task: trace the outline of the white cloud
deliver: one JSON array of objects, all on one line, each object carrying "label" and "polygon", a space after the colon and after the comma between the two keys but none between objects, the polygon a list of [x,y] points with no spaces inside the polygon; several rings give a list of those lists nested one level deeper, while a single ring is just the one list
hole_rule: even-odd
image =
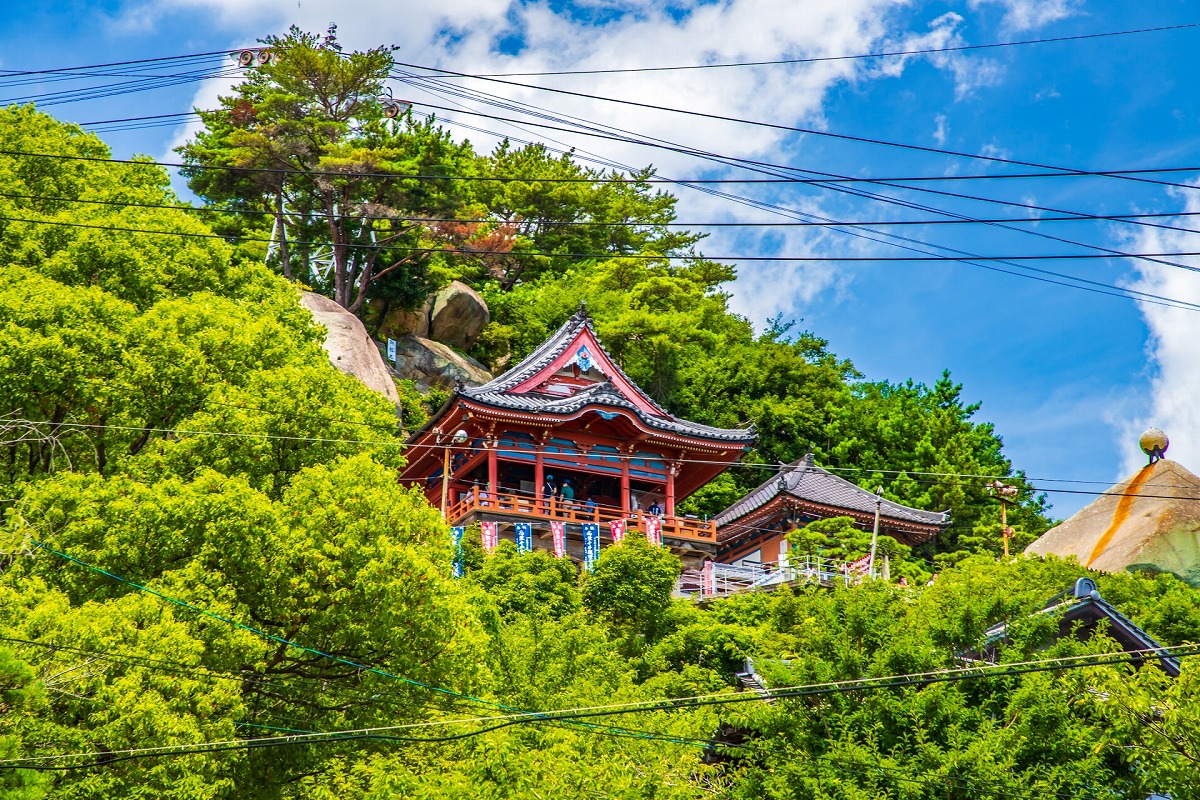
[{"label": "white cloud", "polygon": [[[926,58],[936,67],[954,75],[956,99],[962,99],[976,89],[997,84],[1003,79],[1004,69],[998,62],[992,59],[960,51],[956,52],[931,52],[923,55],[897,56],[880,60],[868,75],[898,77],[909,63],[918,58]],[[966,45],[960,29],[964,22],[963,16],[953,12],[947,12],[928,22],[928,31],[922,34],[909,33],[900,38],[885,42],[882,49],[892,52],[908,52],[937,50]]]},{"label": "white cloud", "polygon": [[976,9],[986,4],[998,5],[1003,8],[1002,28],[1009,33],[1014,33],[1031,30],[1070,17],[1079,11],[1082,5],[1082,0],[970,0],[969,7]]},{"label": "white cloud", "polygon": [[[1138,433],[1150,425],[1163,428],[1171,439],[1169,456],[1196,471],[1200,467],[1200,312],[1143,303],[1141,309],[1150,333],[1146,351],[1150,362],[1147,378],[1150,389],[1150,411],[1146,416],[1120,426],[1119,435],[1127,473],[1145,462],[1136,444]],[[1200,273],[1183,269],[1142,261],[1137,263],[1138,276],[1130,288],[1200,305]],[[1135,252],[1200,252],[1200,234],[1144,227],[1127,245]],[[1189,190],[1184,210],[1193,213],[1200,212],[1200,195]],[[1200,257],[1176,257],[1168,260],[1200,268]],[[1174,223],[1189,228],[1185,217]]]},{"label": "white cloud", "polygon": [[933,134],[933,138],[939,147],[944,145],[946,141],[948,133],[947,117],[943,114],[937,114],[934,119],[935,127]]},{"label": "white cloud", "polygon": [[1012,156],[1011,152],[993,142],[988,142],[981,147],[979,153],[983,156],[990,158],[1006,159],[1010,159]]},{"label": "white cloud", "polygon": [[[547,3],[506,0],[407,0],[403,3],[272,0],[161,0],[136,4],[126,13],[140,25],[170,15],[201,13],[229,31],[230,46],[243,46],[264,35],[283,32],[290,24],[320,32],[336,20],[340,42],[348,49],[364,49],[385,43],[398,45],[397,60],[475,74],[638,67],[852,55],[887,49],[929,49],[960,43],[960,15],[940,15],[920,34],[901,34],[889,28],[893,11],[908,6],[910,0],[813,0],[789,5],[773,0],[727,0],[694,6],[677,20],[653,0],[593,0],[588,9],[605,16],[605,24],[593,25]],[[515,83],[542,84],[604,97],[820,129],[826,93],[837,84],[898,76],[913,57],[882,60],[844,60],[763,67],[512,79]],[[803,137],[791,133],[552,93],[510,84],[454,79],[450,83],[676,143],[725,156],[780,162],[801,149]],[[829,265],[750,265],[742,265],[733,305],[759,323],[776,312],[798,312],[822,292],[844,289],[846,284]],[[438,111],[440,120],[457,121],[510,136],[589,151],[634,167],[654,163],[663,177],[693,177],[702,172],[724,174],[716,165],[682,154]],[[802,227],[781,235],[737,240],[721,235],[705,241],[705,251],[798,255],[856,248],[866,256],[873,246],[847,236]],[[927,58],[953,76],[958,96],[1000,80],[1000,67],[984,57],[940,53]],[[689,191],[678,191],[681,219],[771,219],[770,214]],[[417,105],[478,105],[397,81],[394,93]],[[229,85],[212,82],[199,89],[193,104],[210,109]],[[496,138],[450,127],[486,152]],[[500,52],[506,38],[521,42],[517,54]],[[184,142],[195,129],[181,129],[171,146]]]}]

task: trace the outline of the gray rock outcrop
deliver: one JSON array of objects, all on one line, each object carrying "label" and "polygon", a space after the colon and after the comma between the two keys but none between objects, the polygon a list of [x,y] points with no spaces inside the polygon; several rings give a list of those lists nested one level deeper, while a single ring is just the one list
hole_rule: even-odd
[{"label": "gray rock outcrop", "polygon": [[1129,479],[1114,486],[1061,524],[1049,530],[1024,550],[1029,555],[1074,556],[1083,565],[1092,569],[1113,572],[1128,570],[1172,573],[1194,587],[1200,587],[1200,478],[1176,462],[1162,459],[1143,468]]},{"label": "gray rock outcrop", "polygon": [[399,398],[389,370],[374,342],[359,319],[332,300],[321,295],[309,292],[301,292],[301,304],[312,313],[314,320],[326,328],[327,333],[323,346],[329,356],[331,363],[341,371],[354,377],[369,388],[385,396],[394,404],[399,404]]},{"label": "gray rock outcrop", "polygon": [[397,374],[429,386],[434,386],[444,389],[452,389],[457,381],[473,387],[491,381],[492,375],[478,361],[457,352],[443,343],[410,334],[398,339],[395,366]]},{"label": "gray rock outcrop", "polygon": [[430,330],[430,317],[434,300],[434,295],[430,295],[425,301],[421,307],[415,310],[393,309],[383,316],[378,329],[379,336],[382,340],[399,338],[410,333],[420,337],[428,337]]},{"label": "gray rock outcrop", "polygon": [[490,320],[490,313],[486,304],[476,292],[461,282],[455,281],[435,295],[430,313],[429,338],[462,350],[468,350],[474,344],[482,330]]}]

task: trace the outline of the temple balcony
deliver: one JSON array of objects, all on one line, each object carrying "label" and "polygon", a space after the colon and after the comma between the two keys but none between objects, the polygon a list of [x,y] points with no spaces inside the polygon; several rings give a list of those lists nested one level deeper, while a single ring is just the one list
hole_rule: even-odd
[{"label": "temple balcony", "polygon": [[[602,536],[607,535],[609,523],[618,520],[625,520],[629,531],[646,531],[646,520],[653,516],[641,509],[627,511],[616,507],[596,504],[591,506],[579,501],[565,501],[558,497],[548,497],[539,501],[535,496],[524,493],[500,493],[493,497],[490,492],[467,492],[447,509],[447,519],[454,525],[468,525],[478,521],[517,522],[562,522],[572,525],[595,523],[600,524]],[[707,545],[706,551],[716,544],[716,526],[714,522],[690,517],[659,516],[664,542],[677,548],[688,549],[690,544]],[[579,539],[579,532],[568,530],[568,539]]]}]

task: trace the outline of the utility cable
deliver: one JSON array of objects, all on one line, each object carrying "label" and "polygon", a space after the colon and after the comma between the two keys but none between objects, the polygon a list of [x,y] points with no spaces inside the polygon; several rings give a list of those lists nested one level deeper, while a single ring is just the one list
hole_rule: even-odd
[{"label": "utility cable", "polygon": [[[760,256],[690,254],[680,255],[612,252],[568,253],[533,251],[496,251],[480,249],[425,247],[411,247],[365,243],[344,243],[337,246],[352,249],[372,248],[398,252],[502,258],[534,257],[565,258],[585,260],[608,260],[627,259],[649,261],[729,261],[775,263],[904,263],[959,262],[966,260],[993,261],[1059,261],[1135,259],[1200,256],[1200,251],[1128,253],[1042,254],[989,256],[956,256],[930,255],[908,256]],[[0,221],[18,222],[39,225],[93,229],[142,234],[269,243],[273,240],[267,238],[238,235],[152,229],[6,216],[0,216]],[[1199,304],[1160,298],[1183,306],[1195,306]],[[292,245],[317,245],[323,242],[288,242]],[[1200,271],[1200,267],[1177,265],[1189,271]]]},{"label": "utility cable", "polygon": [[1107,38],[1190,29],[1200,27],[1200,22],[1116,31],[970,45],[953,45],[944,47],[875,52],[862,54],[735,62],[647,67],[568,70],[529,72],[485,73],[471,76],[492,78],[505,77],[537,77],[571,75],[596,75],[701,70],[761,66],[803,64],[898,57],[972,51]]},{"label": "utility cable", "polygon": [[[1200,216],[1200,211],[1113,215],[1075,214],[1068,216],[1042,217],[969,218],[822,222],[804,221],[652,221],[613,222],[585,220],[557,220],[545,221],[537,217],[516,217],[509,219],[498,217],[476,217],[472,218],[370,214],[355,215],[355,219],[367,221],[388,221],[430,224],[445,223],[507,225],[519,225],[523,223],[542,223],[551,228],[672,228],[776,228],[957,225],[1004,223],[1008,224],[1058,222],[1121,221],[1132,219],[1188,218]],[[180,204],[92,199],[65,196],[0,192],[0,197],[51,203],[171,210],[214,216],[229,215],[274,218],[277,212],[265,209],[233,208],[218,206],[206,207]],[[1151,226],[1179,232],[1200,233],[1200,228],[1187,228],[1169,225],[1152,224]],[[308,214],[299,213],[291,215],[309,220],[317,219],[318,213]],[[531,182],[544,182],[541,178],[513,179],[504,180],[527,180]],[[433,176],[397,176],[407,179],[420,179]],[[694,182],[680,179],[681,185]]]},{"label": "utility cable", "polygon": [[[142,433],[146,431],[171,435],[188,435],[347,444],[366,446],[400,447],[407,451],[420,450],[443,450],[458,451],[468,454],[475,452],[471,447],[432,443],[408,443],[398,440],[386,441],[239,432],[201,430],[178,428],[154,428],[29,420],[15,420],[19,422],[53,428],[122,430]],[[820,467],[829,472],[853,472],[911,477],[915,476],[942,478],[965,478],[989,481],[994,480],[1021,481],[1031,484],[1028,491],[1035,492],[1077,494],[1095,496],[1124,496],[1169,499],[1188,499],[1170,495],[1153,495],[1140,492],[1132,493],[1062,489],[1031,485],[1037,482],[1111,484],[1107,481],[1077,481],[1072,479],[1034,478],[1013,475],[950,473],[917,470],[844,467]],[[723,465],[729,468],[741,468],[779,470],[780,463],[752,462],[730,462],[683,457],[680,462],[710,465]],[[496,454],[528,454],[525,450],[498,448]],[[1191,489],[1195,487],[1160,484],[1152,484],[1160,488]],[[946,481],[927,481],[932,485]],[[978,485],[974,481],[960,485]],[[913,478],[914,483],[928,482]]]},{"label": "utility cable", "polygon": [[[396,65],[455,77],[472,78],[525,89],[530,89],[584,99],[594,100],[639,108],[738,124],[900,149],[968,159],[1048,170],[1076,173],[1081,171],[1073,168],[980,154],[974,154],[945,149],[812,129],[722,115],[567,90],[487,77],[411,63],[396,61]],[[1155,183],[1159,182],[1133,175],[1113,175],[1120,179],[1142,182]],[[1196,189],[1200,187],[1182,184],[1186,188]]]},{"label": "utility cable", "polygon": [[[883,689],[921,687],[940,682],[996,677],[1012,677],[1029,673],[1140,663],[1150,658],[1158,658],[1168,651],[1177,658],[1200,654],[1200,646],[1188,646],[1137,651],[1122,654],[1081,656],[927,673],[792,687],[782,690],[701,696],[679,700],[664,701],[656,705],[595,707],[579,710],[564,710],[510,717],[476,730],[440,737],[411,737],[395,735],[394,731],[488,719],[440,721],[324,733],[298,733],[260,739],[232,740],[102,752],[62,754],[0,760],[0,769],[69,770],[89,768],[135,758],[221,751],[266,746],[293,745],[325,740],[336,741],[375,738],[407,742],[438,743],[470,738],[515,724],[577,721],[583,718],[655,711],[691,710],[699,707]],[[70,758],[99,758],[93,763],[70,765],[47,764]],[[683,740],[698,743],[703,740]]]}]

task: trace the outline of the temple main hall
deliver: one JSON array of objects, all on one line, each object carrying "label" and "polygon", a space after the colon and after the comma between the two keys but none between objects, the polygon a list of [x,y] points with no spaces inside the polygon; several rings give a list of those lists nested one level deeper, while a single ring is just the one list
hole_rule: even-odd
[{"label": "temple main hall", "polygon": [[[551,336],[511,370],[479,387],[459,386],[425,426],[410,436],[401,483],[420,487],[453,527],[484,523],[500,538],[519,540],[522,530],[536,549],[552,549],[552,530],[558,528],[562,553],[580,561],[584,558],[583,525],[599,527],[601,547],[636,529],[680,554],[686,566],[717,560],[773,559],[784,554],[782,536],[792,528],[818,518],[846,515],[862,525],[874,511],[876,496],[813,465],[811,457],[790,467],[712,519],[677,513],[677,505],[740,459],[755,443],[754,429],[722,429],[681,419],[667,412],[628,377],[600,343],[586,309],[582,307]],[[947,525],[949,517],[883,501],[885,531],[913,544],[931,537]]]}]

